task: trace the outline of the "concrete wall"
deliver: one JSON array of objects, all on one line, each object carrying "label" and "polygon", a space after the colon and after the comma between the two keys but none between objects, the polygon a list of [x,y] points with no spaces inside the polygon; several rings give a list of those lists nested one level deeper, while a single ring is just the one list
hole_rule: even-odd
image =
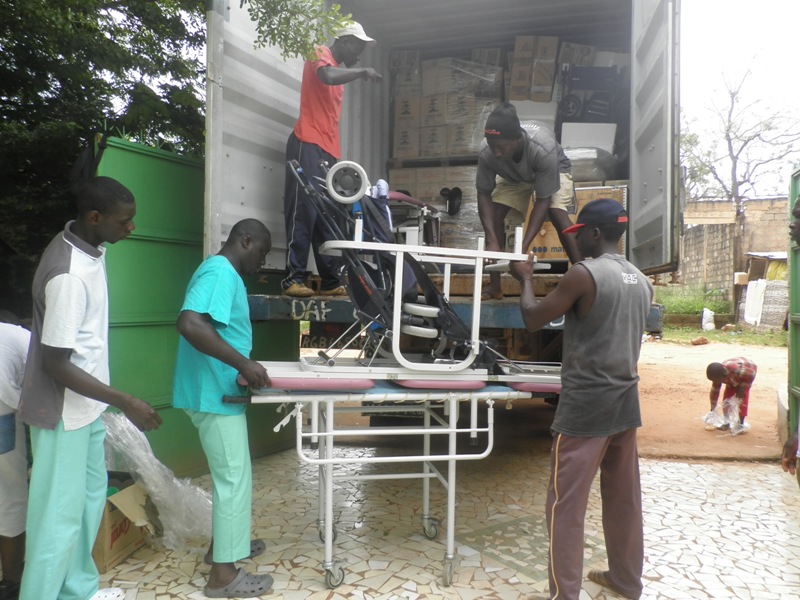
[{"label": "concrete wall", "polygon": [[[704,290],[727,289],[729,299],[733,299],[733,274],[736,269],[734,259],[735,238],[737,230],[735,223],[735,208],[730,202],[724,201],[688,202],[684,213],[685,228],[681,239],[681,254],[680,264],[681,280],[684,284],[701,286]],[[741,249],[745,257],[748,252],[788,251],[788,227],[789,219],[787,198],[771,198],[746,201],[744,223],[741,233]]]},{"label": "concrete wall", "polygon": [[757,252],[788,251],[788,235],[789,213],[787,197],[777,199],[753,200],[747,202],[745,210],[744,247],[745,252]]},{"label": "concrete wall", "polygon": [[732,224],[715,224],[710,225],[697,225],[685,227],[681,242],[681,256],[680,267],[682,284],[701,287],[706,291],[721,289],[726,290],[728,300],[733,300],[734,244],[736,226]]}]

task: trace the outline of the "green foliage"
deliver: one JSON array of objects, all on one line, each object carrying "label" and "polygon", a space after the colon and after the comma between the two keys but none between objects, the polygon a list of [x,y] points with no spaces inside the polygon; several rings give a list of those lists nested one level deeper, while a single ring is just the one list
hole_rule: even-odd
[{"label": "green foliage", "polygon": [[74,214],[72,199],[68,192],[68,174],[83,145],[101,130],[126,130],[133,141],[199,155],[203,147],[204,117],[204,67],[201,58],[205,42],[204,5],[194,0],[7,0],[0,4],[0,201],[0,279],[0,307],[10,308],[23,317],[30,314],[30,283],[36,262],[47,243]]},{"label": "green foliage", "polygon": [[716,313],[723,314],[730,314],[730,303],[724,290],[717,290],[703,291],[700,287],[677,285],[657,286],[655,301],[663,306],[665,313],[676,314],[701,314],[704,307]]},{"label": "green foliage", "polygon": [[256,23],[257,35],[256,45],[261,47],[272,45],[279,47],[284,59],[294,57],[308,57],[313,55],[314,46],[321,44],[336,32],[351,21],[351,15],[341,15],[339,4],[333,4],[330,8],[326,8],[324,0],[240,0],[242,6],[246,5],[251,19]]},{"label": "green foliage", "polygon": [[776,347],[788,347],[788,332],[784,331],[758,333],[744,329],[738,329],[734,331],[724,331],[717,329],[709,331],[704,331],[699,328],[683,327],[677,327],[665,325],[662,334],[662,340],[677,343],[688,344],[693,340],[701,336],[707,338],[710,342],[749,345],[754,345]]}]

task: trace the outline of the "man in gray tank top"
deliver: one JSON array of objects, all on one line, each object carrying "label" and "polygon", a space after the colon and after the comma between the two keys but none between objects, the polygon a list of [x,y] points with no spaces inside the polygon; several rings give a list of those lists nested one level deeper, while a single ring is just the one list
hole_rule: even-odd
[{"label": "man in gray tank top", "polygon": [[580,213],[576,224],[563,231],[576,234],[577,245],[584,256],[593,258],[576,264],[564,276],[555,290],[538,301],[533,292],[531,261],[512,263],[511,272],[522,284],[520,307],[527,330],[536,331],[561,316],[565,315],[561,393],[552,428],[551,470],[546,511],[549,536],[549,574],[551,599],[578,600],[583,578],[584,524],[589,492],[596,474],[600,469],[603,524],[609,567],[607,571],[589,571],[588,579],[610,588],[626,598],[638,599],[642,594],[643,546],[643,527],[636,429],[641,426],[637,367],[642,337],[654,290],[647,278],[618,252],[618,242],[627,227],[628,216],[621,204],[611,199],[598,199],[587,204]]}]

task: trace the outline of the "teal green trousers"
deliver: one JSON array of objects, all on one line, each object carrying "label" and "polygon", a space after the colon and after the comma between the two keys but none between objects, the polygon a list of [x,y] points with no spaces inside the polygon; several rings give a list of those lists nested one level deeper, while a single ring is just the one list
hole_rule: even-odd
[{"label": "teal green trousers", "polygon": [[249,557],[250,552],[252,485],[252,470],[249,448],[246,415],[222,415],[186,410],[198,430],[201,443],[207,458],[213,483],[212,508],[213,562],[230,563]]},{"label": "teal green trousers", "polygon": [[65,431],[61,421],[54,431],[30,426],[33,459],[26,526],[27,533],[25,563],[20,596],[20,600],[88,600],[99,588],[99,574],[92,557],[92,550],[98,531],[107,494],[107,473],[105,464],[104,441],[106,432],[101,416],[92,423],[77,430]]}]

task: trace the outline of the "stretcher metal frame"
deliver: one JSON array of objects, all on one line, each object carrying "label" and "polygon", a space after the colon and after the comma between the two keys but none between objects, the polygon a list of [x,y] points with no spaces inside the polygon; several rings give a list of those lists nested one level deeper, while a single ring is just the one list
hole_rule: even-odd
[{"label": "stretcher metal frame", "polygon": [[[294,420],[296,428],[296,452],[302,462],[319,467],[317,528],[324,545],[323,567],[327,586],[333,589],[342,584],[345,576],[344,561],[334,559],[333,544],[338,534],[333,520],[334,504],[333,495],[334,481],[386,480],[391,479],[422,479],[422,532],[428,540],[439,537],[440,520],[432,515],[430,503],[431,480],[438,480],[447,492],[445,524],[446,532],[446,547],[443,559],[442,582],[446,587],[452,584],[455,568],[456,462],[464,460],[479,460],[489,455],[494,443],[494,403],[499,400],[511,401],[530,397],[532,393],[497,384],[474,390],[405,389],[394,384],[378,380],[375,387],[357,392],[340,391],[256,390],[249,401],[256,404],[294,405],[284,419],[275,428],[276,432]],[[337,455],[336,442],[366,433],[379,436],[416,436],[422,438],[422,452],[379,457],[369,456],[355,458]],[[422,415],[422,426],[337,428],[335,415],[353,412],[368,414],[400,412]],[[338,466],[350,464],[383,464],[388,463],[418,463],[419,471],[357,475],[336,473]],[[302,364],[263,362],[271,375],[280,378],[305,376]],[[472,446],[477,445],[479,434],[486,434],[485,446],[478,452],[459,452],[457,441],[468,435]],[[447,450],[444,454],[432,452],[432,438],[438,435],[447,439]],[[469,426],[459,428],[460,406],[463,401],[469,404]],[[485,427],[478,426],[478,413],[481,402],[487,405],[487,422]],[[445,463],[441,469],[434,462]]]},{"label": "stretcher metal frame", "polygon": [[[347,286],[360,284],[374,301],[380,291],[364,267],[366,258],[392,254],[394,263],[391,309],[380,295],[377,316],[367,313],[355,302],[361,321],[342,335],[350,337],[345,348],[360,336],[377,332],[380,339],[371,357],[362,352],[355,360],[339,359],[340,352],[328,355],[335,343],[315,359],[289,363],[264,362],[274,388],[255,390],[244,402],[295,405],[276,427],[276,431],[295,419],[297,455],[303,462],[319,467],[317,529],[325,546],[323,565],[327,585],[334,589],[344,582],[343,561],[334,561],[333,480],[423,479],[422,532],[429,540],[438,537],[440,521],[430,514],[430,480],[437,479],[447,491],[446,522],[446,547],[443,563],[442,583],[451,586],[455,567],[455,520],[456,462],[463,460],[479,460],[489,455],[494,443],[494,402],[531,398],[535,390],[551,394],[560,392],[560,365],[512,362],[480,341],[481,285],[485,262],[506,264],[529,259],[521,250],[521,230],[517,231],[515,252],[485,251],[484,237],[478,237],[476,250],[387,243],[364,238],[364,212],[352,220],[353,240],[347,240],[332,215],[349,216],[330,203],[309,181],[295,160],[288,164],[335,238],[320,245],[321,254],[341,254],[354,278]],[[452,329],[464,354],[446,353],[448,334],[442,325],[450,314],[446,299],[450,291],[451,266],[469,267],[474,273],[472,322]],[[346,457],[336,454],[336,442],[366,433],[374,435],[422,436],[423,454],[411,453],[388,457]],[[329,197],[345,206],[361,200],[369,187],[365,171],[355,163],[343,162],[331,167],[323,184]],[[363,414],[420,413],[423,426],[337,429],[335,414],[356,411]],[[338,475],[335,467],[347,464],[383,464],[388,463],[419,463],[422,469],[415,472],[354,475]],[[439,350],[427,355],[412,356],[400,346],[401,333],[439,340]],[[409,263],[428,304],[404,302],[400,289]],[[444,289],[442,294],[423,284],[420,261],[444,267]],[[458,439],[468,436],[471,447],[479,445],[478,434],[486,434],[486,444],[481,452],[459,452]],[[469,402],[469,427],[458,428],[461,402]],[[432,436],[446,437],[447,453],[433,453]],[[479,402],[487,405],[487,427],[478,427]],[[391,342],[391,350],[379,358],[384,339]],[[492,361],[478,361],[482,352],[493,352]],[[402,312],[419,317],[416,322],[403,321]],[[433,462],[446,463],[446,469],[439,469]],[[534,270],[547,267],[534,263]]]}]

